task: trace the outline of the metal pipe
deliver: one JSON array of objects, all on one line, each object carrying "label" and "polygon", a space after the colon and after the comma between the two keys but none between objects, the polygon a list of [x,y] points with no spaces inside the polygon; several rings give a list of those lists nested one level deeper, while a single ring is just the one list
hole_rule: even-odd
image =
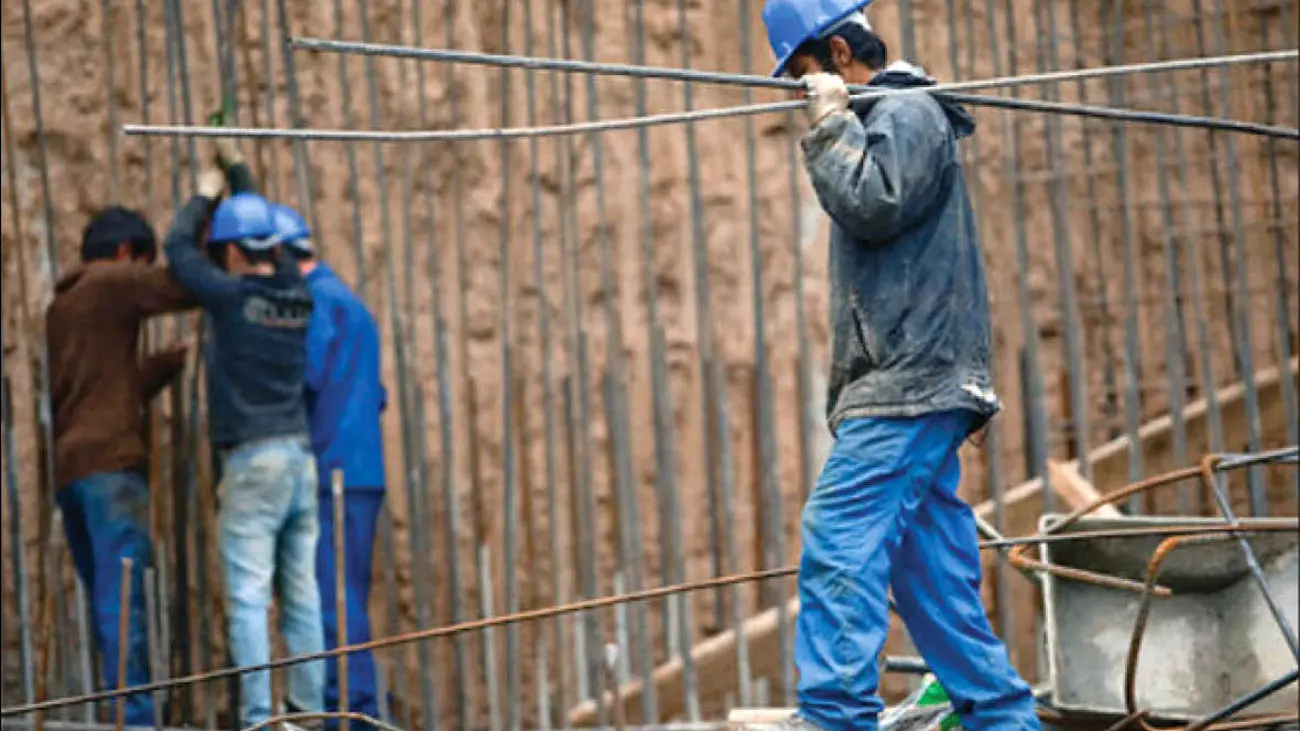
[{"label": "metal pipe", "polygon": [[[336,646],[344,646],[348,644],[347,582],[346,578],[347,564],[344,498],[344,476],[342,470],[334,469],[331,474],[331,493],[333,525],[332,535],[334,559],[334,574]],[[338,694],[338,712],[347,713],[350,707],[348,667],[347,654],[338,656],[336,673]],[[348,731],[350,723],[346,716],[340,720],[341,731]]]},{"label": "metal pipe", "polygon": [[[492,627],[488,626],[482,631],[484,655],[485,688],[489,710],[489,730],[494,731],[501,731],[500,691],[495,638]],[[478,566],[480,587],[480,616],[487,620],[494,617],[494,604],[490,549],[485,543],[481,543],[478,548],[479,554]]]}]

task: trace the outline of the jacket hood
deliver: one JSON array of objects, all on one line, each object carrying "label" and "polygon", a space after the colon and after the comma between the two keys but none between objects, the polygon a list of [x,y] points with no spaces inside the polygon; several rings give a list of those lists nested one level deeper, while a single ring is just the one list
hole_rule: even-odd
[{"label": "jacket hood", "polygon": [[[867,86],[891,89],[896,89],[932,86],[936,84],[935,79],[929,76],[920,66],[901,60],[892,63],[873,77]],[[958,139],[968,137],[975,131],[975,119],[962,105],[950,100],[941,94],[931,95],[942,107]],[[870,99],[853,105],[860,115],[867,114],[879,99]]]},{"label": "jacket hood", "polygon": [[86,266],[83,264],[78,264],[63,274],[57,282],[55,286],[56,293],[63,292],[74,286],[86,272]]}]

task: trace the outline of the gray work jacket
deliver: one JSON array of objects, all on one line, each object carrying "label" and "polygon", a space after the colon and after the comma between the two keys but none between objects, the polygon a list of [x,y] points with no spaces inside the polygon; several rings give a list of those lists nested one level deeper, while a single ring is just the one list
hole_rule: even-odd
[{"label": "gray work jacket", "polygon": [[[956,142],[974,132],[974,120],[961,106],[925,93],[907,93],[871,100],[823,119],[802,140],[806,168],[821,205],[832,220],[829,255],[832,348],[827,413],[832,434],[843,420],[866,417],[911,417],[954,409],[969,409],[978,415],[971,429],[976,430],[1001,408],[990,375],[990,317],[984,265]],[[918,67],[896,63],[872,79],[872,86],[899,88],[934,84]]]}]

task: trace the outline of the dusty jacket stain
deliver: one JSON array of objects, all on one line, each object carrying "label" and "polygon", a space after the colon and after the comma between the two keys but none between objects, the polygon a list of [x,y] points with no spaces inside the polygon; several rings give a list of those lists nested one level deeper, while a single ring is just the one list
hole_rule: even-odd
[{"label": "dusty jacket stain", "polygon": [[[908,93],[867,101],[851,111],[833,114],[811,130],[802,141],[806,168],[822,206],[832,220],[829,254],[832,347],[827,416],[832,433],[844,419],[867,417],[908,417],[963,407],[980,415],[971,429],[976,429],[1001,408],[990,375],[990,319],[984,263],[956,143],[974,132],[974,120],[960,105],[922,93]],[[931,85],[935,82],[913,65],[896,63],[872,79],[872,86],[899,88]]]}]

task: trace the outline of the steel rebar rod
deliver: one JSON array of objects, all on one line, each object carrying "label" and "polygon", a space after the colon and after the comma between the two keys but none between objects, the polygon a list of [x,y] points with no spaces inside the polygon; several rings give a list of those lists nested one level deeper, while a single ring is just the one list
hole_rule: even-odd
[{"label": "steel rebar rod", "polygon": [[[689,68],[664,68],[568,59],[531,57],[446,49],[417,48],[382,44],[311,38],[295,38],[291,42],[294,49],[373,56],[383,56],[478,65],[501,66],[567,72],[708,83],[780,89],[807,88],[801,81],[794,79],[698,70]],[[950,91],[987,89],[1159,71],[1188,70],[1238,64],[1300,59],[1300,50],[1280,50],[1254,53],[1183,59],[1078,70],[1065,70],[939,85],[931,91]],[[879,90],[863,85],[853,85],[850,91],[880,94]]]},{"label": "steel rebar rod", "polygon": [[[99,691],[81,696],[61,698],[0,709],[0,718],[7,718],[79,704],[111,700],[121,695],[131,695],[237,676],[248,673],[269,671],[346,654],[383,649],[516,623],[543,620],[562,614],[585,612],[631,602],[643,602],[672,595],[701,591],[743,583],[758,582],[797,575],[798,567],[791,565],[782,567],[709,578],[629,593],[585,599],[566,605],[528,610],[516,614],[485,618],[383,638],[315,653],[275,659],[259,665],[222,668],[164,681],[159,681],[118,690]],[[980,541],[981,550],[1024,544],[1056,543],[1103,538],[1117,538],[1161,536],[1196,536],[1217,535],[1234,536],[1243,534],[1300,531],[1300,518],[1263,518],[1244,523],[1223,522],[1195,525],[1152,526],[1071,533],[1038,534],[995,541]]]},{"label": "steel rebar rod", "polygon": [[[284,128],[214,127],[195,125],[122,125],[124,134],[163,136],[260,138],[320,141],[362,141],[407,142],[460,141],[586,134],[653,126],[791,111],[803,108],[804,101],[786,101],[686,112],[657,114],[644,117],[528,128],[383,131]],[[956,94],[941,91],[941,85],[915,90],[896,90],[888,93],[933,93],[964,104],[1132,122],[1142,122],[1211,130],[1232,131],[1275,138],[1300,140],[1300,129],[1271,126],[1241,121],[1082,105]],[[879,92],[853,96],[855,102],[880,96]]]},{"label": "steel rebar rod", "polygon": [[[347,196],[352,202],[352,239],[354,243],[355,265],[355,283],[357,292],[361,299],[369,304],[368,276],[364,250],[364,238],[361,220],[361,198],[359,190],[359,176],[355,144],[349,144],[344,147],[347,175]],[[354,107],[350,79],[346,57],[340,56],[338,65],[340,109],[344,125],[347,130],[352,130],[355,126],[353,115]],[[343,12],[341,0],[333,0],[333,17],[335,32],[341,35],[344,27]],[[385,247],[391,243],[385,240]]]},{"label": "steel rebar rod", "polygon": [[[276,9],[279,28],[289,118],[291,126],[300,128],[304,126],[297,76],[297,70],[289,40],[291,36],[286,5],[286,0],[276,0]],[[307,161],[305,147],[300,141],[292,144],[296,184],[296,198],[299,210],[303,212],[315,234],[314,238],[324,251],[327,245],[321,221],[315,216],[315,187],[311,168]]]}]

